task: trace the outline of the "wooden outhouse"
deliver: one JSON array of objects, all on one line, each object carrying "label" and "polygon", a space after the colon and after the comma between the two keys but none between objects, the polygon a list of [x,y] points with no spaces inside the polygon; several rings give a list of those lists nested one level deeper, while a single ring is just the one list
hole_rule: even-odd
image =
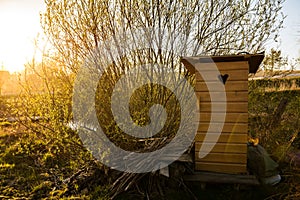
[{"label": "wooden outhouse", "polygon": [[[217,56],[207,57],[186,57],[182,58],[182,62],[189,71],[195,74],[196,80],[195,89],[199,102],[200,114],[199,125],[195,141],[195,170],[201,171],[216,172],[234,174],[243,174],[247,173],[247,151],[248,129],[248,74],[256,72],[264,57],[262,54],[244,55]],[[200,148],[207,144],[207,148]],[[221,82],[224,87],[219,87]],[[206,150],[208,152],[199,152]]]}]

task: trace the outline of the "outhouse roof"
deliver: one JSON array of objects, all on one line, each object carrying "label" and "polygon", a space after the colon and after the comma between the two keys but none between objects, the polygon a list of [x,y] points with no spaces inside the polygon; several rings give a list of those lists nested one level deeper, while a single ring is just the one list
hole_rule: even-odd
[{"label": "outhouse roof", "polygon": [[188,61],[189,58],[198,59],[199,59],[199,62],[203,63],[218,62],[231,62],[244,61],[248,61],[249,65],[249,73],[256,73],[260,65],[264,58],[264,53],[261,53],[257,54],[246,54],[234,55],[230,55],[210,56],[204,56],[186,57],[182,57],[181,60],[185,66],[189,67],[193,67]]}]

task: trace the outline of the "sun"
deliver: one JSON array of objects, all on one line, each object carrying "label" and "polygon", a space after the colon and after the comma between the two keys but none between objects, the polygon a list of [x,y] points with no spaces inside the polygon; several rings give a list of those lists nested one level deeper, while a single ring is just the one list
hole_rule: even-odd
[{"label": "sun", "polygon": [[11,73],[21,71],[24,69],[24,64],[28,63],[33,57],[35,49],[34,41],[38,34],[42,32],[40,25],[39,13],[43,10],[44,6],[45,6],[43,0],[26,0],[22,1],[16,0],[1,0],[0,3],[0,64],[1,70],[7,70]]}]

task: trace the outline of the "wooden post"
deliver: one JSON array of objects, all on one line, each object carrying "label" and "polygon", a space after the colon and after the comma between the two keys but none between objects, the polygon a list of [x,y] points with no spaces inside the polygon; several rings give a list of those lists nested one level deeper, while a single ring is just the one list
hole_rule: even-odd
[{"label": "wooden post", "polygon": [[269,125],[269,130],[270,130],[275,127],[278,126],[282,115],[284,112],[289,102],[288,99],[284,98],[280,101],[280,102],[278,106],[274,112],[273,115],[273,117]]},{"label": "wooden post", "polygon": [[2,94],[2,87],[5,82],[9,77],[10,75],[8,71],[1,70],[0,73],[0,97]]}]

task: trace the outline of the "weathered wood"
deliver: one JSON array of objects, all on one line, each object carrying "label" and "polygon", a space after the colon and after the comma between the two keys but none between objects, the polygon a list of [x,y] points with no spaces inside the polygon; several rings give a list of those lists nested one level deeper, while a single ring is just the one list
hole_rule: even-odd
[{"label": "weathered wood", "polygon": [[281,117],[285,110],[287,105],[288,105],[289,100],[286,98],[282,98],[278,106],[274,112],[273,114],[273,118],[272,118],[270,123],[269,126],[269,130],[271,130],[275,128],[277,125],[278,127]]},{"label": "weathered wood", "polygon": [[[227,102],[248,102],[248,91],[227,91],[226,94],[226,98]],[[202,91],[200,92],[196,92],[196,96],[200,99],[201,102],[210,102],[211,100],[211,95],[217,96],[216,97],[215,102],[220,102],[221,100],[222,94],[219,92],[213,91],[207,92],[209,91]]]},{"label": "weathered wood", "polygon": [[248,175],[228,174],[220,173],[200,172],[195,172],[194,174],[190,175],[186,175],[183,177],[184,181],[195,181],[203,183],[216,183],[235,184],[239,184],[256,185],[260,185],[259,181],[258,181],[254,175]]},{"label": "weathered wood", "polygon": [[[201,63],[201,71],[214,71],[216,66],[220,70],[229,70],[227,71],[234,70],[248,70],[248,63],[244,61],[237,61],[239,62],[234,62],[234,65],[233,63],[225,62],[207,63]],[[189,63],[188,65],[190,65]],[[248,74],[248,71],[247,72]]]},{"label": "weathered wood", "polygon": [[[246,81],[230,81],[228,80],[225,85],[225,90],[229,92],[242,91],[248,91],[248,82]],[[207,85],[206,84],[205,82],[197,82],[195,85],[195,91],[198,92],[204,92],[208,91]],[[219,87],[219,83],[215,82],[211,82],[208,84],[210,84],[212,88],[209,91],[211,92],[220,92],[223,90],[222,87]]]},{"label": "weathered wood", "polygon": [[[224,74],[229,74],[228,81],[241,81],[248,80],[248,71],[246,70],[230,70],[232,71],[224,70],[220,70],[217,73]],[[205,74],[205,81],[211,81],[215,81],[217,77],[214,75],[216,75],[216,72],[215,71],[206,71]],[[201,69],[201,72],[199,73],[200,72],[195,73],[195,75],[197,82],[199,82],[204,81],[204,78],[201,73],[203,73]],[[238,66],[237,67],[238,69]]]},{"label": "weathered wood", "polygon": [[[246,173],[247,151],[248,114],[248,88],[249,58],[242,55],[239,59],[226,57],[224,62],[216,56],[218,62],[214,63],[206,57],[188,58],[184,64],[187,66],[193,62],[194,71],[196,80],[195,87],[196,94],[199,100],[199,105],[200,115],[198,131],[195,141],[195,158],[196,162],[195,169],[199,170],[235,173]],[[224,122],[221,134],[215,147],[203,158],[199,159],[198,156],[202,142],[215,142],[215,136],[219,135],[218,133],[221,122]],[[214,102],[212,110],[211,94],[220,96],[219,100],[215,97]],[[225,90],[226,94],[226,102],[223,100],[221,92]],[[226,115],[224,121],[224,109],[226,105]],[[235,62],[227,62],[227,59]],[[217,66],[218,72],[215,71]],[[199,70],[197,72],[195,68]]]},{"label": "weathered wood", "polygon": [[[247,123],[248,121],[248,113],[227,113],[225,119],[225,123],[239,123],[237,122],[243,123]],[[198,119],[202,122],[210,122],[211,118],[211,113],[209,112],[201,112],[200,115],[200,119]],[[222,122],[223,120],[223,114],[219,113],[214,113],[214,122]]]},{"label": "weathered wood", "polygon": [[[229,113],[247,113],[248,111],[248,103],[246,102],[234,102],[236,103],[230,102],[225,103],[221,102],[214,102],[214,106],[215,112],[223,112],[224,105],[226,105],[226,112]],[[211,103],[207,102],[200,102],[200,112],[211,112]]]},{"label": "weathered wood", "polygon": [[[245,143],[217,143],[214,147],[211,152],[214,153],[238,153],[245,154],[245,153],[247,150],[247,144]],[[199,152],[200,148],[202,145],[202,143],[200,142],[196,142],[195,145],[195,152]]]},{"label": "weathered wood", "polygon": [[214,153],[212,152],[208,154],[208,155],[203,158],[199,159],[197,155],[198,155],[196,151],[195,154],[195,160],[196,162],[201,161],[202,164],[202,162],[213,163],[231,163],[246,164],[247,162],[247,154],[233,153]]},{"label": "weathered wood", "polygon": [[192,63],[197,63],[197,65],[201,65],[201,71],[213,71],[217,65],[218,69],[227,70],[238,70],[236,69],[244,70],[248,70],[248,63],[244,61],[239,61],[235,62],[236,65],[231,64],[233,63],[225,62],[209,62],[201,63],[197,57],[193,57],[195,58],[181,59],[181,60],[184,65],[189,71],[189,72],[193,74],[197,73],[195,69],[195,66],[192,65],[190,61],[194,62]]},{"label": "weathered wood", "polygon": [[242,61],[247,62],[247,64],[249,67],[248,69],[249,73],[256,73],[257,69],[258,71],[259,66],[264,58],[264,53],[258,53],[260,54],[255,54],[237,55],[217,56],[209,56],[203,57],[205,56],[199,57],[183,57],[182,56],[181,61],[190,72],[192,73],[195,71],[194,67],[189,60],[191,59],[195,60],[192,62],[207,63],[211,63],[212,61],[215,63],[223,63],[227,62],[231,64],[231,63],[235,62],[234,63]]},{"label": "weathered wood", "polygon": [[210,171],[222,173],[236,174],[240,174],[248,172],[245,164],[224,163],[214,163],[196,162],[195,165],[196,170],[205,171]]},{"label": "weathered wood", "polygon": [[175,156],[174,157],[172,156],[164,156],[161,158],[159,159],[162,161],[173,161],[175,160],[181,162],[186,162],[193,163],[193,158],[191,154],[185,154],[181,155],[177,160]]},{"label": "weathered wood", "polygon": [[[247,134],[241,133],[222,133],[219,138],[218,141],[220,143],[246,143],[247,141]],[[195,138],[195,140],[199,142],[203,141],[207,133],[205,132],[198,132]],[[207,141],[208,142],[213,142],[209,137]],[[209,133],[209,134],[214,135],[213,133]]]},{"label": "weathered wood", "polygon": [[[224,123],[222,133],[247,133],[248,125],[247,123]],[[217,132],[218,130],[217,128],[219,123],[217,123],[211,122],[213,123],[200,122],[198,129],[198,132],[201,132],[206,133],[210,124],[211,128],[212,133]],[[207,133],[210,134],[212,134],[211,133]]]}]

